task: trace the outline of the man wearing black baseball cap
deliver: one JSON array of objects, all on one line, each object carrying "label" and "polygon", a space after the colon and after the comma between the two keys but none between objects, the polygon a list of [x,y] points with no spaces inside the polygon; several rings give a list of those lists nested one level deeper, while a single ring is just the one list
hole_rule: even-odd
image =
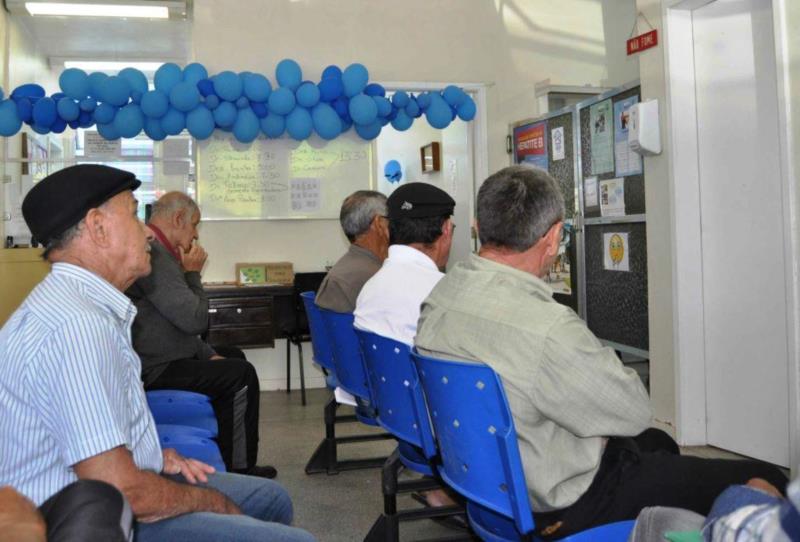
[{"label": "man wearing black baseball cap", "polygon": [[[37,183],[23,200],[22,213],[34,237],[45,245],[44,258],[53,264],[51,272],[31,293],[0,331],[0,431],[0,486],[10,485],[38,506],[74,482],[86,479],[105,481],[124,494],[137,520],[136,538],[140,541],[176,539],[177,533],[197,533],[197,540],[214,540],[233,534],[237,540],[271,539],[310,541],[308,533],[288,527],[292,514],[291,501],[283,488],[269,480],[224,473],[213,474],[213,467],[180,456],[172,449],[162,450],[140,379],[141,363],[131,344],[131,326],[137,310],[123,292],[138,278],[150,273],[149,232],[137,216],[137,202],[132,193],[141,183],[131,173],[100,165],[78,165],[61,170]],[[245,518],[237,501],[247,498]]]}]

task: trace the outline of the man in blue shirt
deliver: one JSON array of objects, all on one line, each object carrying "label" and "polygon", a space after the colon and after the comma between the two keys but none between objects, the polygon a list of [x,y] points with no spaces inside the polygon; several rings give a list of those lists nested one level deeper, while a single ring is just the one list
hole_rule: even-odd
[{"label": "man in blue shirt", "polygon": [[199,461],[184,458],[171,449],[162,451],[140,379],[141,363],[131,344],[131,326],[137,310],[123,293],[134,281],[150,272],[148,232],[137,216],[137,203],[132,193],[141,183],[132,174],[104,166],[78,165],[59,171],[36,184],[23,201],[23,215],[34,236],[45,246],[44,258],[53,264],[51,272],[30,294],[0,332],[0,469],[0,485],[10,485],[39,505],[66,486],[79,479],[101,480],[114,486],[126,497],[138,522],[135,528],[137,540],[220,540],[230,536],[238,540],[312,541],[310,534],[288,526],[292,518],[292,504],[283,487],[272,481],[218,472]]}]

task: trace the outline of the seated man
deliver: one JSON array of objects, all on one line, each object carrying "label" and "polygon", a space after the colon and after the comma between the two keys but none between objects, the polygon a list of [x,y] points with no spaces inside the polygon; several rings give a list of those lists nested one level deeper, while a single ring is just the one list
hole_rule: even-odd
[{"label": "seated man", "polygon": [[196,542],[234,538],[238,540],[313,540],[309,533],[290,527],[293,506],[284,489],[274,481],[227,473],[215,474],[213,468],[198,461],[184,458],[171,449],[162,450],[140,378],[142,367],[130,341],[130,329],[137,310],[123,292],[136,280],[150,272],[149,233],[137,217],[137,203],[132,193],[141,183],[130,173],[100,165],[77,165],[60,171],[35,184],[22,203],[23,215],[33,235],[45,245],[44,257],[53,264],[51,273],[34,289],[0,331],[0,420],[0,485],[10,485],[39,506],[65,487],[80,479],[107,481],[124,495],[136,517],[135,538],[140,542],[190,538]]},{"label": "seated man", "polygon": [[482,245],[479,254],[455,266],[437,285],[423,305],[415,344],[422,352],[438,357],[488,363],[502,379],[516,427],[520,451],[539,536],[558,539],[596,525],[635,518],[643,507],[657,505],[683,507],[706,515],[715,497],[729,485],[761,477],[783,490],[787,481],[777,468],[754,461],[716,460],[680,456],[677,446],[665,433],[650,428],[651,412],[648,396],[636,373],[622,365],[612,349],[603,346],[572,309],[557,303],[543,279],[558,252],[565,203],[556,183],[546,172],[525,166],[504,168],[482,184],[477,201],[477,228]]},{"label": "seated man", "polygon": [[206,252],[196,241],[198,237],[197,227],[201,217],[199,209],[191,198],[181,192],[169,192],[154,203],[149,225],[155,237],[151,247],[151,273],[135,282],[126,292],[136,306],[138,313],[133,325],[133,344],[142,361],[142,379],[146,390],[175,389],[198,392],[210,397],[217,418],[219,430],[218,442],[226,468],[230,471],[271,478],[277,474],[272,466],[256,466],[259,436],[259,413],[260,385],[255,369],[236,348],[228,359],[198,337],[208,329],[208,300],[201,281],[200,273],[206,260]]},{"label": "seated man", "polygon": [[322,308],[343,313],[352,313],[355,307],[356,299],[364,283],[377,272],[386,256],[388,244],[388,233],[386,225],[386,196],[379,192],[362,190],[349,195],[343,202],[340,213],[340,223],[347,238],[351,243],[347,253],[340,258],[327,274],[316,294],[315,303]]}]

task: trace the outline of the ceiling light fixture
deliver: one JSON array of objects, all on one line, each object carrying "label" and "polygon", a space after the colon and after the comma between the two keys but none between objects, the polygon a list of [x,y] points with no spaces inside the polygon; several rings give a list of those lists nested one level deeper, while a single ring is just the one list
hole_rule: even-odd
[{"label": "ceiling light fixture", "polygon": [[30,15],[73,16],[102,17],[154,18],[165,19],[169,18],[169,9],[165,6],[130,5],[114,4],[66,3],[44,2],[26,2],[25,6]]},{"label": "ceiling light fixture", "polygon": [[69,61],[64,61],[64,68],[78,68],[88,72],[94,71],[109,72],[119,71],[124,68],[131,67],[146,73],[154,72],[165,62],[131,61],[91,61],[77,60]]}]

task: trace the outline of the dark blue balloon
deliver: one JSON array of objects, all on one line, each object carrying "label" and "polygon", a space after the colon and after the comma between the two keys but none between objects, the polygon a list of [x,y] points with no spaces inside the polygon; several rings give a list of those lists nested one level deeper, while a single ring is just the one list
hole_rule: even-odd
[{"label": "dark blue balloon", "polygon": [[119,139],[120,136],[113,124],[113,123],[104,124],[98,123],[97,128],[98,133],[106,140],[114,140]]},{"label": "dark blue balloon", "polygon": [[323,78],[321,82],[318,85],[320,96],[320,100],[327,103],[331,102],[341,96],[343,89],[343,84],[340,78],[332,78]]},{"label": "dark blue balloon", "polygon": [[386,93],[385,89],[382,85],[375,83],[371,83],[366,86],[364,90],[364,94],[371,96],[376,96],[385,97]]},{"label": "dark blue balloon", "polygon": [[148,82],[146,76],[138,69],[130,67],[127,67],[119,71],[119,76],[127,80],[131,88],[132,93],[134,91],[143,94],[148,91]]},{"label": "dark blue balloon", "polygon": [[37,84],[25,84],[19,86],[15,88],[11,95],[11,98],[14,99],[26,97],[27,98],[40,98],[45,97],[46,93],[43,87]]},{"label": "dark blue balloon", "polygon": [[242,81],[238,74],[231,71],[224,71],[213,77],[213,84],[215,93],[222,99],[229,101],[234,102],[242,95],[243,87]]},{"label": "dark blue balloon", "polygon": [[94,110],[94,119],[96,123],[101,124],[108,124],[112,123],[118,109],[106,103],[102,103]]},{"label": "dark blue balloon", "polygon": [[58,92],[51,95],[50,98],[57,102],[62,98],[66,96],[63,92]]},{"label": "dark blue balloon", "polygon": [[173,108],[170,108],[164,117],[160,120],[162,129],[169,135],[178,135],[185,127],[185,114]]},{"label": "dark blue balloon", "polygon": [[127,104],[130,97],[131,87],[129,82],[124,78],[117,76],[111,76],[100,82],[100,92],[102,101],[117,107]]},{"label": "dark blue balloon", "polygon": [[34,124],[48,129],[54,123],[57,118],[57,107],[55,102],[50,98],[44,97],[39,99],[33,107],[32,116]]},{"label": "dark blue balloon", "polygon": [[310,108],[316,105],[320,101],[321,93],[318,87],[314,84],[310,82],[305,82],[299,86],[296,92],[296,100],[299,105],[303,107]]},{"label": "dark blue balloon", "polygon": [[349,105],[349,99],[343,96],[341,96],[332,103],[334,109],[341,118],[344,118],[345,116],[349,117],[349,111],[348,113]]},{"label": "dark blue balloon", "polygon": [[72,98],[64,97],[57,101],[57,105],[56,106],[59,117],[65,121],[69,121],[76,120],[79,116],[81,111],[79,106]]},{"label": "dark blue balloon", "polygon": [[345,96],[350,97],[354,96],[362,92],[367,85],[369,77],[367,69],[361,63],[354,63],[347,67],[342,74],[342,79],[344,87],[344,92]]},{"label": "dark blue balloon", "polygon": [[18,115],[22,122],[29,123],[32,119],[33,106],[29,98],[22,97],[17,99],[16,100],[16,106],[18,111]]},{"label": "dark blue balloon", "polygon": [[169,94],[169,100],[173,107],[179,111],[186,113],[194,109],[200,102],[201,96],[195,84],[183,81],[174,85]]},{"label": "dark blue balloon", "polygon": [[251,101],[256,102],[266,102],[268,99],[272,91],[272,87],[270,81],[264,76],[260,74],[250,74],[244,78],[244,82],[243,87],[245,96]]},{"label": "dark blue balloon", "polygon": [[367,125],[374,122],[378,114],[378,109],[376,104],[372,97],[363,94],[359,94],[351,98],[348,109],[349,114],[353,121],[358,125]]},{"label": "dark blue balloon", "polygon": [[147,117],[154,118],[162,118],[167,112],[169,108],[169,99],[165,93],[159,90],[153,90],[144,94],[140,103],[141,110]]},{"label": "dark blue balloon", "polygon": [[431,94],[426,92],[421,94],[417,98],[417,103],[421,110],[425,111],[429,106],[431,102]]},{"label": "dark blue balloon", "polygon": [[79,118],[75,120],[67,122],[67,125],[74,130],[74,129],[78,129],[80,126]]},{"label": "dark blue balloon", "polygon": [[267,107],[264,103],[256,102],[250,102],[250,106],[256,116],[260,119],[264,118],[268,115],[268,111]]},{"label": "dark blue balloon", "polygon": [[335,110],[329,105],[325,103],[319,103],[312,109],[312,120],[314,129],[320,137],[326,140],[331,140],[335,138],[341,133],[342,125],[341,120]]},{"label": "dark blue balloon", "polygon": [[101,83],[109,76],[102,72],[93,72],[88,76],[89,84],[89,95],[97,100],[101,100]]},{"label": "dark blue balloon", "polygon": [[212,110],[217,108],[220,104],[220,100],[218,96],[212,94],[205,97],[205,104],[208,108]]},{"label": "dark blue balloon", "polygon": [[391,101],[393,105],[401,109],[406,107],[409,102],[409,98],[407,93],[403,91],[398,91],[393,94]]},{"label": "dark blue balloon", "polygon": [[272,92],[268,100],[268,104],[269,112],[280,115],[286,115],[294,109],[295,105],[295,95],[291,89],[283,87],[279,87]]},{"label": "dark blue balloon", "polygon": [[355,129],[358,135],[363,139],[367,140],[371,140],[377,138],[381,131],[382,127],[380,121],[376,121],[368,125],[361,125],[355,124]]},{"label": "dark blue balloon", "polygon": [[139,106],[135,104],[128,104],[120,109],[115,116],[113,123],[114,127],[121,137],[126,138],[132,138],[139,134],[143,129],[144,119],[142,112]]},{"label": "dark blue balloon", "polygon": [[97,102],[93,99],[88,98],[80,101],[79,106],[81,111],[88,112],[93,112],[97,106]]},{"label": "dark blue balloon", "polygon": [[66,95],[74,99],[79,100],[86,98],[89,94],[89,77],[83,70],[76,68],[67,68],[59,75],[59,86]]},{"label": "dark blue balloon", "polygon": [[344,118],[340,117],[342,128],[341,133],[343,134],[347,132],[353,125],[352,121],[348,116]]},{"label": "dark blue balloon", "polygon": [[154,141],[162,141],[168,136],[161,126],[160,119],[146,118],[144,126],[144,131],[147,136]]},{"label": "dark blue balloon", "polygon": [[286,118],[286,131],[294,140],[305,140],[312,134],[313,124],[312,118],[308,110],[302,107],[296,107]]},{"label": "dark blue balloon", "polygon": [[328,79],[332,78],[341,80],[342,76],[342,70],[338,66],[334,65],[329,65],[323,70],[322,75],[322,79]]},{"label": "dark blue balloon", "polygon": [[219,106],[214,110],[213,114],[216,125],[221,128],[225,128],[232,127],[236,120],[237,116],[237,111],[235,106],[229,102],[221,102]]},{"label": "dark blue balloon", "polygon": [[208,79],[203,79],[197,83],[197,87],[202,96],[206,97],[215,94],[214,89],[214,84],[212,80]]},{"label": "dark blue balloon", "polygon": [[256,139],[258,135],[260,127],[258,118],[255,115],[249,108],[239,110],[239,111],[233,127],[233,133],[235,138],[240,142],[245,143],[249,143]]},{"label": "dark blue balloon", "polygon": [[187,82],[195,85],[199,82],[208,78],[208,73],[205,67],[202,64],[194,62],[187,65],[183,70],[182,77],[184,82]]},{"label": "dark blue balloon", "polygon": [[[77,119],[79,128],[87,128],[93,125],[95,122],[90,112],[82,111]],[[71,122],[70,124],[71,128],[72,126]]]},{"label": "dark blue balloon", "polygon": [[215,126],[214,117],[207,107],[200,105],[188,114],[186,120],[186,127],[189,132],[195,139],[202,140],[210,137],[214,130]]},{"label": "dark blue balloon", "polygon": [[390,120],[386,117],[378,117],[377,119],[381,124],[382,127],[385,126],[390,123]]},{"label": "dark blue balloon", "polygon": [[45,135],[49,133],[50,133],[51,130],[49,126],[43,126],[35,124],[34,123],[31,127],[33,131],[39,134]]},{"label": "dark blue balloon", "polygon": [[260,120],[260,128],[268,138],[276,138],[281,136],[285,130],[285,119],[282,115],[270,114],[268,116]]},{"label": "dark blue balloon", "polygon": [[285,59],[280,61],[276,67],[276,79],[279,86],[288,88],[293,91],[298,88],[302,81],[302,72],[298,63],[291,59]]},{"label": "dark blue balloon", "polygon": [[156,70],[154,77],[154,87],[168,95],[174,86],[183,80],[183,74],[181,69],[176,63],[164,63]]},{"label": "dark blue balloon", "polygon": [[18,110],[18,106],[11,99],[0,102],[0,136],[9,137],[15,134],[20,130],[22,123]]}]

